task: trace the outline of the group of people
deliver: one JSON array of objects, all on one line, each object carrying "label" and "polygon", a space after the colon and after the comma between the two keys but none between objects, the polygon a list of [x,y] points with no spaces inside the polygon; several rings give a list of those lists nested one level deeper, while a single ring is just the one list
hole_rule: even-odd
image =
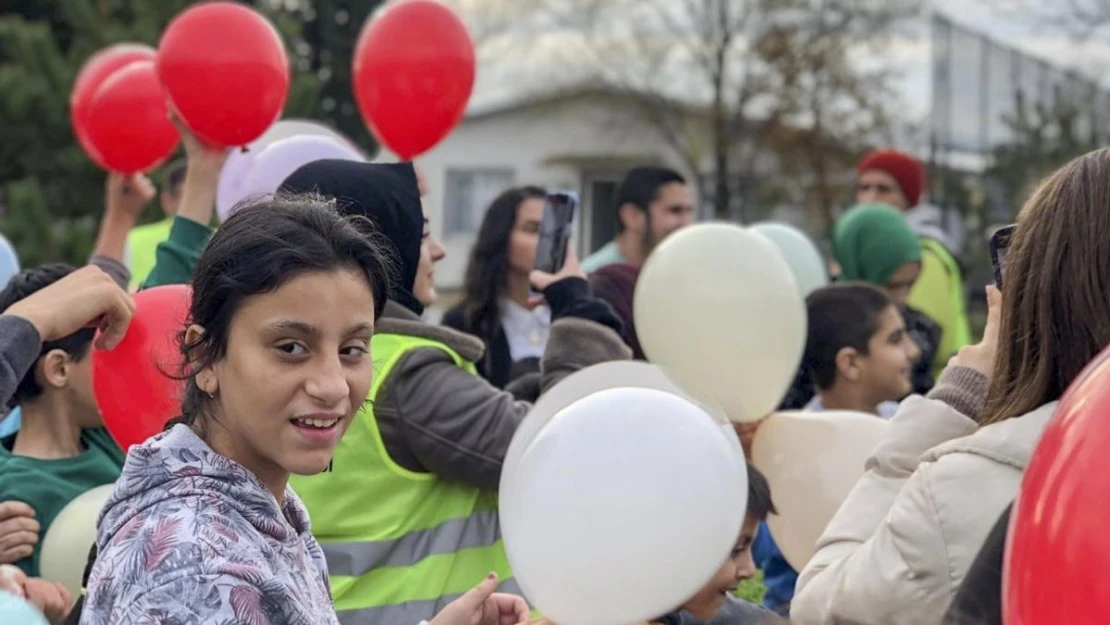
[{"label": "group of people", "polygon": [[[510,188],[491,202],[469,260],[462,300],[437,325],[426,322],[425,309],[436,303],[435,264],[446,255],[422,207],[422,184],[413,165],[320,160],[297,169],[274,196],[249,200],[214,231],[210,228],[224,152],[207,148],[182,128],[187,161],[167,174],[162,199],[168,221],[135,233],[137,217],[156,192],[146,178],[110,176],[96,249],[87,268],[52,265],[23,270],[0,293],[0,400],[22,412],[18,431],[0,440],[0,561],[20,568],[0,575],[0,587],[29,598],[55,623],[221,622],[506,625],[531,618],[500,542],[496,494],[509,442],[532,402],[567,375],[600,362],[645,357],[636,336],[632,298],[640,268],[656,244],[696,219],[694,194],[680,173],[658,166],[632,169],[616,192],[617,238],[580,263],[573,249],[556,275],[533,270],[546,193],[538,187]],[[748,513],[734,548],[705,588],[656,623],[742,625],[789,619],[805,625],[967,622],[996,624],[1006,509],[1017,493],[1021,474],[1056,401],[1081,368],[1110,342],[1110,246],[1100,235],[1110,191],[1110,150],[1082,156],[1046,180],[1019,214],[1004,270],[1005,287],[988,289],[989,317],[982,341],[971,345],[961,269],[953,251],[913,219],[926,188],[924,167],[908,154],[886,149],[867,155],[857,171],[857,204],[841,216],[832,232],[830,269],[836,283],[809,293],[806,353],[782,409],[851,410],[890,420],[862,478],[832,521],[804,571],[791,569],[764,520],[776,511],[767,481],[749,464]],[[92,388],[89,352],[118,343],[135,308],[126,291],[170,284],[192,285],[188,326],[180,329],[182,412],[163,432],[123,453],[103,427]],[[40,540],[65,504],[90,488],[114,483],[88,561],[81,598],[39,575]],[[768,589],[761,608],[729,593],[761,569]],[[737,427],[747,443],[759,423]]]}]

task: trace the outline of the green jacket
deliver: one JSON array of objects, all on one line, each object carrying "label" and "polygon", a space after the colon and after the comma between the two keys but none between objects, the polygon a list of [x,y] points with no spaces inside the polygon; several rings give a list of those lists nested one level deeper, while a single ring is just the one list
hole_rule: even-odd
[{"label": "green jacket", "polygon": [[174,217],[168,239],[157,246],[155,266],[143,283],[140,290],[172,284],[185,284],[190,283],[200,257],[213,231],[210,227],[185,218]]}]

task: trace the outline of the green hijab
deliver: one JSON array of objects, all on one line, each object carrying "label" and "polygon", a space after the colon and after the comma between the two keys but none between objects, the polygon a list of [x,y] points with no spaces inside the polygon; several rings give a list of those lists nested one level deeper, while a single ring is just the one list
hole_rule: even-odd
[{"label": "green hijab", "polygon": [[855,206],[842,216],[835,225],[832,238],[834,255],[842,270],[841,279],[851,281],[863,281],[879,286],[885,286],[896,271],[908,262],[921,262],[921,247],[919,239],[910,228],[902,213],[893,207],[884,204],[872,203]]}]

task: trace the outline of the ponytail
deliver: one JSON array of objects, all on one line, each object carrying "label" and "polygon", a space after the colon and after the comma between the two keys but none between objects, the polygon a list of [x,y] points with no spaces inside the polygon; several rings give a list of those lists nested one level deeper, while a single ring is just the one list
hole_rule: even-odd
[{"label": "ponytail", "polygon": [[79,625],[82,616],[83,608],[86,598],[89,579],[98,554],[98,549],[95,541],[90,549],[85,569],[82,578],[82,593],[68,615],[65,621],[65,625]]}]

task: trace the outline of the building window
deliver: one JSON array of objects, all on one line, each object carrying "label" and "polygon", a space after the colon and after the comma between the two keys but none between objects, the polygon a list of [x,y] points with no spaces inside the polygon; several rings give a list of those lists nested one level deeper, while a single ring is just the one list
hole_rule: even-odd
[{"label": "building window", "polygon": [[510,169],[491,169],[471,170],[449,169],[446,173],[444,195],[445,219],[445,235],[475,234],[490,203],[500,194],[514,185],[514,172]]}]

